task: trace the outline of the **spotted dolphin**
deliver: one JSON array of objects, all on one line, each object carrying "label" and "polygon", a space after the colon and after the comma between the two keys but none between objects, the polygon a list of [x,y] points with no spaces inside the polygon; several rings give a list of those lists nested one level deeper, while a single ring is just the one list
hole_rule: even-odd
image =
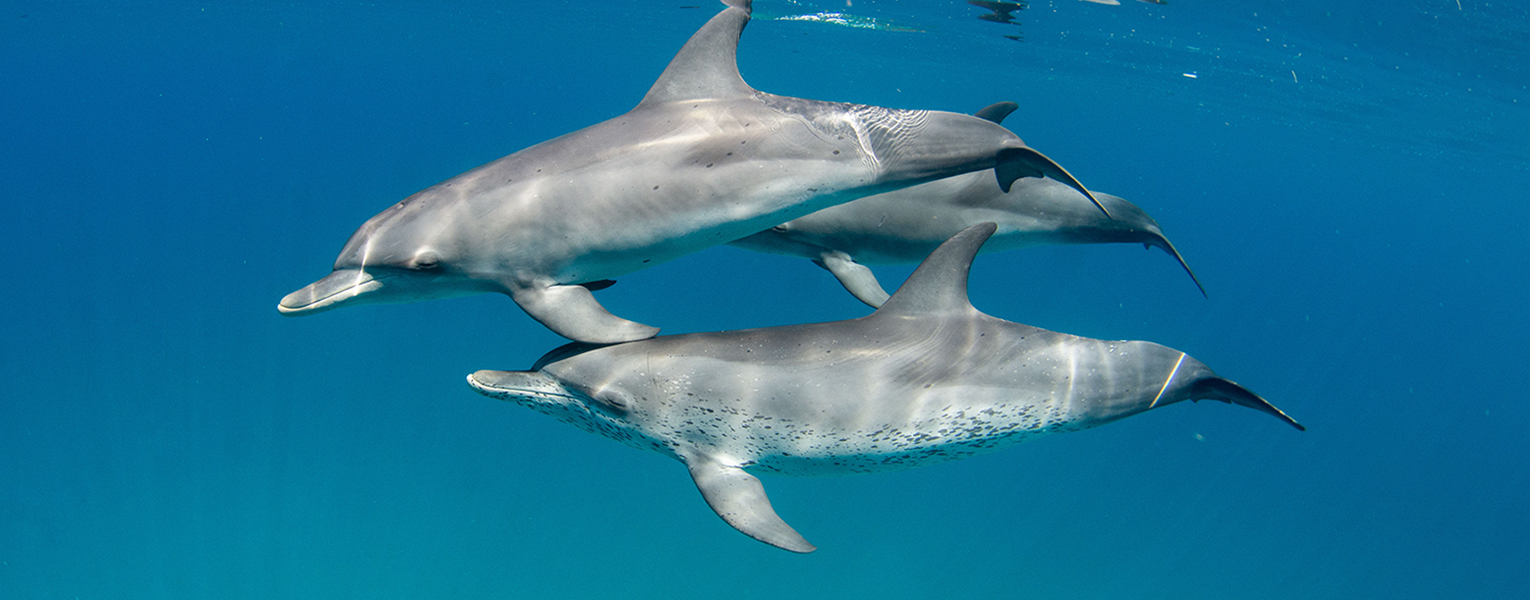
[{"label": "spotted dolphin", "polygon": [[[974,172],[868,197],[819,211],[729,243],[748,250],[810,259],[831,272],[852,295],[875,309],[889,297],[866,264],[915,264],[952,235],[973,224],[992,221],[998,224],[998,232],[982,249],[987,252],[1043,245],[1116,243],[1138,243],[1163,249],[1181,265],[1204,296],[1205,288],[1154,219],[1137,206],[1117,196],[1093,191],[1093,197],[1110,211],[1107,217],[1088,198],[1066,185],[1047,179],[1018,180],[1007,193],[986,172]],[[1018,106],[1007,101],[987,107],[976,115],[999,122]]]},{"label": "spotted dolphin", "polygon": [[612,315],[590,294],[610,279],[733,240],[832,205],[962,173],[992,169],[1003,189],[1022,177],[1053,177],[1088,193],[1069,173],[1002,127],[984,119],[954,113],[895,109],[776,96],[754,90],[741,79],[736,62],[737,43],[750,17],[750,0],[727,0],[728,5],[685,44],[636,108],[621,116],[516,152],[412,195],[368,220],[346,242],[330,275],[281,299],[279,310],[286,315],[306,315],[351,305],[416,301],[488,292],[506,293],[528,314],[560,335],[576,341],[610,343],[653,337],[658,329]]},{"label": "spotted dolphin", "polygon": [[988,316],[969,304],[966,288],[971,261],[997,226],[985,222],[962,231],[931,254],[888,302],[871,315],[855,320],[725,332],[685,334],[615,345],[568,344],[542,357],[530,371],[477,371],[467,382],[484,395],[521,404],[591,432],[675,458],[687,466],[706,503],[727,523],[756,540],[798,553],[816,549],[775,513],[760,481],[747,471],[794,475],[836,475],[908,468],[987,452],[1045,434],[1081,430],[1185,400],[1218,400],[1263,411],[1298,429],[1305,429],[1275,406],[1180,351],[1149,342],[1098,340],[1049,331]]}]

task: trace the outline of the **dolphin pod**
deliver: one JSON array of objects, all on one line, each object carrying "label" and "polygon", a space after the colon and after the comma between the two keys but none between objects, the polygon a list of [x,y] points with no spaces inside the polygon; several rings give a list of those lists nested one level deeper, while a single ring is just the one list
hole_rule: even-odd
[{"label": "dolphin pod", "polygon": [[775,513],[760,482],[744,469],[788,475],[836,475],[908,468],[991,451],[1049,433],[1078,431],[1186,400],[1217,400],[1265,412],[1296,428],[1305,428],[1273,405],[1182,352],[1146,341],[1098,341],[989,317],[970,305],[966,280],[973,258],[997,226],[988,222],[967,228],[937,248],[883,306],[867,317],[846,321],[670,336],[610,346],[571,344],[547,354],[529,372],[478,371],[467,379],[482,394],[519,403],[596,434],[673,457],[686,465],[708,505],[727,523],[754,539],[797,553],[816,549]]},{"label": "dolphin pod", "polygon": [[997,186],[1005,190],[1023,177],[1052,177],[1093,198],[1067,171],[991,120],[954,113],[895,109],[776,96],[752,89],[740,76],[735,59],[739,38],[750,17],[750,0],[728,0],[728,7],[705,24],[680,50],[637,107],[624,115],[525,149],[418,192],[368,220],[349,238],[328,276],[284,297],[277,308],[285,315],[309,315],[349,305],[416,301],[488,292],[506,293],[531,317],[568,339],[596,343],[613,343],[654,337],[659,329],[611,315],[590,294],[610,279],[742,237],[836,204],[968,172],[994,170]]},{"label": "dolphin pod", "polygon": [[[985,252],[1041,245],[1112,243],[1138,243],[1163,249],[1180,264],[1204,296],[1205,288],[1154,219],[1136,205],[1113,195],[1093,192],[1094,200],[1107,208],[1109,215],[1101,214],[1086,196],[1063,184],[1041,178],[1017,181],[1009,191],[1002,190],[985,172],[973,172],[873,196],[825,209],[729,243],[734,246],[761,252],[806,258],[829,270],[853,296],[875,309],[889,297],[865,264],[906,264],[919,262],[944,240],[970,225],[991,220],[999,226],[998,234],[983,247]],[[978,111],[977,116],[999,123],[1018,106],[1006,101]]]},{"label": "dolphin pod", "polygon": [[[750,0],[723,0],[727,6],[687,41],[637,107],[624,115],[530,147],[416,193],[365,222],[344,245],[331,274],[281,299],[282,314],[305,315],[350,305],[416,301],[487,292],[505,293],[537,321],[574,342],[548,352],[527,371],[478,370],[466,379],[478,393],[529,407],[593,433],[674,458],[685,464],[705,502],[729,525],[760,542],[801,554],[817,549],[777,514],[756,474],[838,475],[908,468],[988,452],[1043,435],[1081,430],[1185,400],[1214,400],[1262,411],[1301,431],[1302,425],[1264,399],[1182,352],[1147,341],[1097,341],[991,317],[972,306],[966,292],[971,265],[979,251],[1041,244],[1131,242],[1163,248],[1201,285],[1151,216],[1119,197],[1092,193],[1062,168],[998,124],[1015,105],[997,104],[973,116],[805,100],[762,93],[743,83],[736,66],[736,44],[750,17]],[[810,258],[831,271],[858,298],[877,309],[867,317],[845,321],[656,337],[658,329],[609,314],[591,295],[614,277],[730,241],[751,249]],[[911,262],[925,259],[895,294],[888,296],[864,264]]]}]

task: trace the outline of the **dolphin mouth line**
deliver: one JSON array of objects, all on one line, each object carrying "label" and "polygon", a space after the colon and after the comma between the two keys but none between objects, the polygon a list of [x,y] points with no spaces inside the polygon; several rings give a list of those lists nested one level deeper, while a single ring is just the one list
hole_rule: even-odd
[{"label": "dolphin mouth line", "polygon": [[489,385],[477,379],[475,373],[467,375],[467,381],[471,387],[483,394],[498,397],[513,396],[524,397],[557,398],[575,401],[580,400],[576,396],[568,394],[562,394],[540,389],[533,389],[529,387],[499,387]]}]

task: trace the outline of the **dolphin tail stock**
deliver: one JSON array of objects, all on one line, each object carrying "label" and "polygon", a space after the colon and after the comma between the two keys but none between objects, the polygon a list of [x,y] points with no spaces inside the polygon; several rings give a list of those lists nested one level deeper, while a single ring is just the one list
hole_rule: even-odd
[{"label": "dolphin tail stock", "polygon": [[698,489],[709,506],[726,522],[737,530],[761,542],[796,553],[810,553],[817,549],[781,519],[774,511],[760,481],[740,468],[726,465],[709,458],[697,457],[685,460]]},{"label": "dolphin tail stock", "polygon": [[1059,164],[1031,147],[1007,148],[1000,153],[999,160],[995,170],[999,185],[1005,193],[1009,192],[1014,181],[1024,177],[1048,177],[1065,184],[1086,196],[1108,217],[1114,218],[1107,208],[1073,176]]},{"label": "dolphin tail stock", "polygon": [[1307,431],[1304,426],[1266,400],[1232,381],[1217,376],[1208,376],[1195,381],[1191,390],[1191,399],[1195,400],[1210,399],[1248,407],[1272,415],[1301,431]]}]

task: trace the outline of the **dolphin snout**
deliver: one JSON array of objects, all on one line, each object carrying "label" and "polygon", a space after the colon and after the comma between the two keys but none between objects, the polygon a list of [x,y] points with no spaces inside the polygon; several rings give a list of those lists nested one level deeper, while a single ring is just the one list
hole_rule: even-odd
[{"label": "dolphin snout", "polygon": [[335,271],[328,276],[286,296],[279,303],[278,310],[281,314],[289,316],[302,316],[314,314],[337,308],[348,300],[379,289],[383,284],[370,274],[359,270],[343,269]]}]

